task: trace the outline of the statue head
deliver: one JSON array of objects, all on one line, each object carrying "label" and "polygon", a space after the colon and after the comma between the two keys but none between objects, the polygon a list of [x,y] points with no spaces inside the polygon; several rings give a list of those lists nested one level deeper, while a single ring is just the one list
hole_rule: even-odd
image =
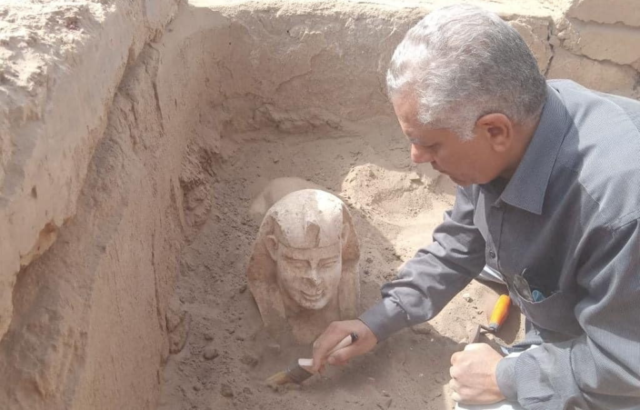
[{"label": "statue head", "polygon": [[344,203],[334,195],[318,190],[308,189],[294,192],[284,197],[270,208],[262,222],[248,270],[249,285],[256,300],[265,324],[287,316],[285,311],[322,310],[333,304],[340,312],[340,319],[352,318],[356,316],[359,291],[357,265],[359,257],[359,248],[350,215]]}]

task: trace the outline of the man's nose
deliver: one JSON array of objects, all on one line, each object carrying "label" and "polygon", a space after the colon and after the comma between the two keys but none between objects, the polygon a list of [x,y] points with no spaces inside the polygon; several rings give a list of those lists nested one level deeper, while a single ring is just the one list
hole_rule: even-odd
[{"label": "man's nose", "polygon": [[422,163],[433,162],[434,158],[433,155],[428,148],[423,147],[413,144],[411,146],[411,161],[417,164]]}]

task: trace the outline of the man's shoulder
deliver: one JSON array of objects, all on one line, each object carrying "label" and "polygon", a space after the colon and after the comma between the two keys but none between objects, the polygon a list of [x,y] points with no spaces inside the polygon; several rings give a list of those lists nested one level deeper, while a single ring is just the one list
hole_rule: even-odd
[{"label": "man's shoulder", "polygon": [[[587,107],[590,114],[596,115],[600,113],[607,113],[615,112],[622,116],[626,117],[634,124],[636,129],[640,130],[640,101],[627,97],[603,92],[587,88],[571,80],[561,79],[547,80],[547,84],[558,93],[564,104],[569,114],[573,117],[580,115]],[[617,116],[612,118],[608,118],[608,122],[618,120]]]},{"label": "man's shoulder", "polygon": [[[573,192],[581,197],[574,200],[593,201],[597,206],[600,219],[612,227],[624,222],[625,219],[637,217],[639,213],[640,193],[640,102],[622,97],[593,91],[567,80],[548,82],[559,94],[567,110],[570,126],[565,136],[555,164],[551,184],[561,184],[560,192]],[[570,190],[572,184],[577,185],[580,189]]]}]

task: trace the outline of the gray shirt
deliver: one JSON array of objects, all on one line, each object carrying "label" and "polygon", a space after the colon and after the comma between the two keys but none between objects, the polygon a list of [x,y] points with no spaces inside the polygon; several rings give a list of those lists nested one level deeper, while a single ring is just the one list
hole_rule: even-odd
[{"label": "gray shirt", "polygon": [[575,409],[640,409],[640,101],[593,92],[570,81],[548,81],[547,98],[539,125],[513,178],[458,189],[454,208],[445,214],[444,222],[434,231],[432,244],[420,250],[400,271],[397,279],[382,286],[383,300],[360,316],[381,341],[400,329],[432,318],[487,265],[501,272],[509,288],[511,299],[520,307],[528,322],[527,341],[543,343],[539,348],[526,351],[518,357],[502,359],[497,368],[498,385],[506,398],[532,410]]}]

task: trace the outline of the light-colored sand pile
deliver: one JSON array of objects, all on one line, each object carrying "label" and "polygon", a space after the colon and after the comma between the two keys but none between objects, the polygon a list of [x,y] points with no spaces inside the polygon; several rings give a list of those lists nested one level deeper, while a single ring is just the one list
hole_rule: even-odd
[{"label": "light-colored sand pile", "polygon": [[[274,177],[299,177],[338,193],[352,206],[363,245],[363,308],[375,303],[380,283],[392,277],[397,266],[425,242],[451,200],[451,184],[423,168],[413,168],[384,92],[384,72],[392,51],[408,28],[433,7],[449,1],[267,1],[93,0],[49,1],[0,0],[0,407],[11,409],[155,409],[166,379],[161,405],[170,408],[307,408],[318,407],[363,408],[420,405],[438,409],[447,404],[443,391],[449,354],[464,337],[469,318],[481,319],[483,307],[460,299],[418,333],[406,332],[333,378],[318,381],[304,390],[274,394],[260,389],[258,381],[298,351],[274,346],[261,334],[259,318],[244,285],[244,270],[257,225],[247,212],[252,200]],[[479,3],[499,12],[522,33],[548,77],[568,77],[600,90],[638,97],[640,16],[633,0],[619,1],[614,8],[606,0],[501,1]],[[479,289],[471,288],[468,293],[477,301]]]}]

